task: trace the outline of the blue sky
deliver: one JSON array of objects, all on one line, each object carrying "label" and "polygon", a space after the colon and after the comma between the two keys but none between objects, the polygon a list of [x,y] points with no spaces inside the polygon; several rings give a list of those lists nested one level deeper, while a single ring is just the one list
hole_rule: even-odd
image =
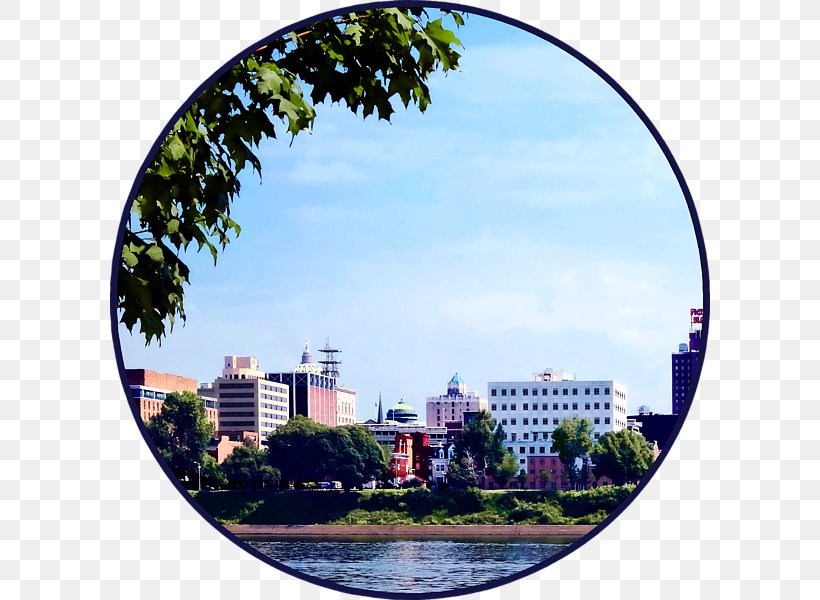
[{"label": "blue sky", "polygon": [[701,275],[696,240],[684,198],[665,158],[640,120],[612,89],[578,61],[539,38],[502,23],[471,15],[457,34],[465,46],[459,72],[435,75],[429,83],[433,102],[425,113],[399,108],[390,122],[359,118],[342,107],[319,105],[313,133],[299,135],[290,146],[287,136],[262,144],[263,179],[248,172],[231,214],[243,228],[214,266],[208,254],[186,253],[192,276],[185,300],[188,319],[157,346],[120,327],[125,367],[154,369],[210,381],[219,374],[223,354],[256,355],[265,371],[290,370],[300,359],[305,337],[310,337],[315,359],[326,338],[342,350],[341,381],[359,391],[358,419],[370,418],[381,390],[386,408],[401,398],[422,410],[426,396],[441,394],[456,370],[471,389],[486,394],[487,381],[526,380],[545,367],[565,368],[582,379],[616,379],[627,386],[630,412],[644,404],[659,412],[671,412],[671,353],[688,337],[688,308],[702,305]]}]

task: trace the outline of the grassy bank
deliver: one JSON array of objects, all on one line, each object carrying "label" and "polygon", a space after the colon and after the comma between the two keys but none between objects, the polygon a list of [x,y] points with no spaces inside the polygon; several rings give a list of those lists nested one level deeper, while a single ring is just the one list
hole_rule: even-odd
[{"label": "grassy bank", "polygon": [[198,503],[220,522],[238,524],[328,524],[351,525],[493,525],[538,524],[565,525],[599,523],[630,494],[635,486],[607,487],[583,491],[492,491],[470,490],[436,493],[425,489],[346,492],[340,491],[207,491],[193,493]]}]

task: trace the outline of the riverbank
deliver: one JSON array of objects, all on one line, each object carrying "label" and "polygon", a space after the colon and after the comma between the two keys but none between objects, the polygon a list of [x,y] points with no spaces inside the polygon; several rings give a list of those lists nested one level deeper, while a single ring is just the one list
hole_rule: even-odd
[{"label": "riverbank", "polygon": [[381,537],[412,538],[417,536],[424,537],[442,537],[453,539],[468,537],[512,537],[543,538],[548,537],[579,538],[593,530],[595,525],[281,525],[259,524],[225,524],[227,530],[240,537],[267,538],[319,536],[324,537]]},{"label": "riverbank", "polygon": [[427,489],[358,491],[316,490],[307,491],[266,490],[206,491],[191,494],[203,509],[223,524],[273,526],[318,525],[325,526],[434,527],[453,526],[458,527],[593,526],[602,521],[626,499],[633,490],[634,486],[608,487],[581,491],[497,490],[491,491],[472,489],[433,493]]}]

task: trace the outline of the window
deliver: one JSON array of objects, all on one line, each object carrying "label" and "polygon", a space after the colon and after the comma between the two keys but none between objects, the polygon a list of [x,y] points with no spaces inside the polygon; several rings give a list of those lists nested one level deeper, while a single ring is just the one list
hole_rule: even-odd
[{"label": "window", "polygon": [[563,410],[565,411],[569,409],[569,405],[566,403],[565,402],[562,406]]},{"label": "window", "polygon": [[523,435],[523,439],[525,440],[529,440],[529,433],[527,432],[526,431]]},{"label": "window", "polygon": [[549,419],[545,417],[546,418],[542,418],[542,424],[544,425],[548,425],[549,423]]},{"label": "window", "polygon": [[547,395],[548,393],[548,392],[547,388],[543,388],[542,391],[542,395]]},{"label": "window", "polygon": [[609,402],[605,402],[604,404],[604,408],[605,410],[609,410],[610,408],[610,404]]},{"label": "window", "polygon": [[572,410],[578,410],[578,405],[577,403],[573,403],[572,406]]},{"label": "window", "polygon": [[553,403],[553,410],[557,411],[558,409],[558,405],[557,403]]},{"label": "window", "polygon": [[516,394],[516,388],[515,390],[514,388],[510,390],[510,394],[511,396],[515,396]]},{"label": "window", "polygon": [[605,395],[609,395],[610,393],[610,388],[606,387],[605,389],[604,387],[604,393]]},{"label": "window", "polygon": [[513,432],[511,435],[511,441],[515,442],[517,438],[517,434]]},{"label": "window", "polygon": [[513,447],[507,447],[507,449],[511,454],[514,450],[513,449]]},{"label": "window", "polygon": [[507,405],[506,404],[502,404],[501,406],[501,410],[504,411],[508,410],[507,409]]},{"label": "window", "polygon": [[596,440],[600,438],[600,433],[596,432],[594,435],[594,437]]},{"label": "window", "polygon": [[595,417],[594,420],[594,424],[598,425],[599,423],[600,425],[600,417]]},{"label": "window", "polygon": [[507,394],[507,390],[506,389],[502,389],[501,391],[501,395],[504,396],[508,395]]},{"label": "window", "polygon": [[523,458],[519,460],[519,463],[523,465],[524,463],[525,465],[525,458],[524,460]]},{"label": "window", "polygon": [[532,394],[533,396],[537,396],[538,394],[538,390],[535,388],[532,389]]},{"label": "window", "polygon": [[564,388],[562,393],[563,393],[564,396],[568,395],[568,389],[566,388]]},{"label": "window", "polygon": [[[544,454],[545,454],[545,448],[546,447],[542,446],[540,447],[539,448],[539,453]],[[543,463],[543,458],[542,460],[542,465]]]},{"label": "window", "polygon": [[590,395],[590,390],[589,388],[585,388],[585,395]]},{"label": "window", "polygon": [[516,410],[517,408],[516,404],[511,404],[511,405],[510,409],[512,410]]},{"label": "window", "polygon": [[516,418],[511,418],[510,421],[510,425],[514,426],[515,424],[516,426]]},{"label": "window", "polygon": [[495,397],[497,395],[497,391],[494,387],[492,390],[491,388],[491,396]]},{"label": "window", "polygon": [[558,424],[559,426],[559,420],[556,418],[554,418],[553,421],[553,425],[557,426]]},{"label": "window", "polygon": [[524,388],[522,391],[522,394],[525,396],[529,395],[528,394],[528,389]]},{"label": "window", "polygon": [[572,390],[572,394],[573,396],[577,396],[578,394],[578,390],[577,388],[573,388]]},{"label": "window", "polygon": [[585,410],[590,410],[591,406],[588,402],[584,404]]},{"label": "window", "polygon": [[530,450],[530,454],[535,454],[535,447],[530,447],[529,450]]},{"label": "window", "polygon": [[605,424],[610,424],[610,417],[605,417]]},{"label": "window", "polygon": [[519,452],[520,454],[524,454],[526,450],[526,448],[522,446],[520,447],[519,448]]},{"label": "window", "polygon": [[524,403],[523,406],[523,410],[528,410],[529,406],[528,403]]},{"label": "window", "polygon": [[549,405],[547,404],[543,404],[542,406],[542,410],[545,411],[547,411],[549,409]]},{"label": "window", "polygon": [[491,407],[491,411],[495,411],[497,410],[497,406],[496,404],[492,404]]},{"label": "window", "polygon": [[523,418],[523,425],[529,425],[529,419],[527,418]]},{"label": "window", "polygon": [[594,395],[599,395],[600,391],[600,388],[594,388]]},{"label": "window", "polygon": [[595,404],[594,402],[594,408],[595,410],[599,410],[600,408],[600,403],[596,402]]},{"label": "window", "polygon": [[502,419],[502,426],[506,426],[508,423],[507,424],[507,419]]}]

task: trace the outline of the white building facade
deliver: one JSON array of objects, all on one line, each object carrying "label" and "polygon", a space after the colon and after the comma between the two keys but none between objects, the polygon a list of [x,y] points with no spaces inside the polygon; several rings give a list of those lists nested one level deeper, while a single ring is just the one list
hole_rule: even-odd
[{"label": "white building facade", "polygon": [[356,405],[357,391],[338,384],[336,386],[337,410],[337,425],[353,425],[356,421]]},{"label": "white building facade", "polygon": [[466,386],[457,372],[448,384],[447,393],[443,395],[427,397],[426,408],[426,422],[428,426],[443,427],[448,422],[463,422],[464,412],[475,412],[488,409],[487,398],[479,395],[473,391],[467,391]]},{"label": "white building facade", "polygon": [[542,372],[534,374],[531,381],[488,382],[488,399],[492,416],[505,429],[507,448],[517,457],[523,469],[526,465],[528,456],[541,455],[551,455],[552,433],[565,418],[587,418],[592,424],[594,442],[604,433],[617,431],[627,426],[627,388],[615,380],[599,380],[577,381],[572,374],[557,370],[547,369]]}]

